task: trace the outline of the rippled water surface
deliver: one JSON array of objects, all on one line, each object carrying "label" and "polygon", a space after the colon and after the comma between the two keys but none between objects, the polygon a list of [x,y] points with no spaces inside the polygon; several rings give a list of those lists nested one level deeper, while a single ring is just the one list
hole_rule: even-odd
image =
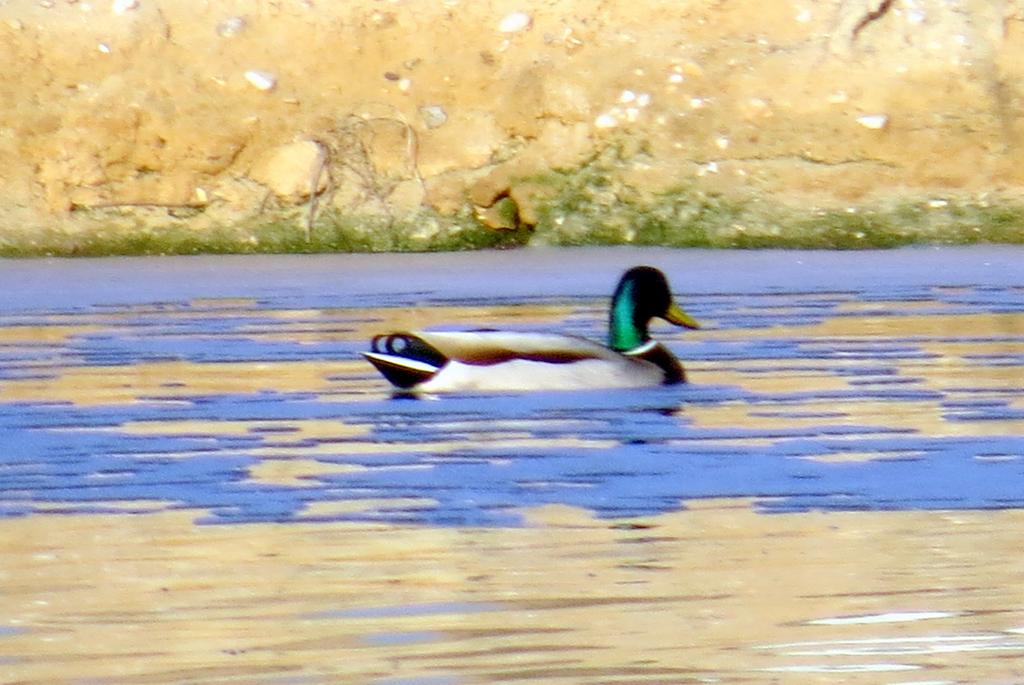
[{"label": "rippled water surface", "polygon": [[[202,682],[436,684],[487,683],[1013,683],[1024,674],[1024,249],[1002,247],[857,253],[592,250],[440,255],[227,258],[0,262],[0,682]],[[682,303],[706,327],[693,333],[655,324],[655,333],[685,361],[692,383],[670,388],[399,399],[358,355],[372,335],[396,328],[494,327],[603,336],[608,294],[622,270],[639,262],[663,267]]]}]

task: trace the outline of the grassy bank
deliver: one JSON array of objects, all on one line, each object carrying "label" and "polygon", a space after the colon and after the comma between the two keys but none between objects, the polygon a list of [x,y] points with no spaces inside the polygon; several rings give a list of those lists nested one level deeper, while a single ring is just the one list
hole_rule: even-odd
[{"label": "grassy bank", "polygon": [[681,185],[658,194],[646,194],[620,180],[629,161],[613,146],[582,167],[567,173],[551,173],[532,180],[547,198],[539,209],[534,239],[558,245],[627,244],[714,248],[858,249],[887,248],[916,244],[1024,243],[1024,205],[1016,200],[980,198],[921,198],[836,208],[803,207],[757,195],[731,196],[702,190],[695,185]]},{"label": "grassy bank", "polygon": [[346,217],[332,211],[324,213],[310,230],[304,223],[298,211],[278,212],[230,225],[197,230],[181,222],[132,221],[120,216],[93,216],[88,227],[72,230],[54,228],[31,233],[15,231],[0,237],[0,257],[79,257],[160,255],[290,253],[451,251],[516,247],[526,244],[530,237],[527,231],[493,231],[467,216],[442,217],[429,212],[411,219],[392,221],[376,217]]},{"label": "grassy bank", "polygon": [[[524,181],[537,189],[528,213],[505,197],[513,228],[496,229],[483,225],[469,207],[452,217],[425,210],[412,218],[392,219],[375,216],[347,216],[334,209],[320,212],[310,226],[306,208],[294,207],[264,212],[234,223],[196,228],[199,209],[183,212],[157,208],[116,208],[79,212],[72,228],[0,231],[0,257],[283,253],[441,251],[514,248],[533,244],[556,245],[647,245],[712,248],[866,249],[922,244],[1024,243],[1024,205],[1009,200],[927,199],[874,206],[824,209],[796,208],[759,197],[727,197],[683,185],[659,194],[644,194],[621,182],[614,165],[599,159],[571,172],[554,172]],[[523,215],[533,217],[530,226],[518,220]]]},{"label": "grassy bank", "polygon": [[886,206],[819,209],[800,209],[771,205],[761,199],[737,199],[679,188],[648,200],[626,196],[610,203],[589,189],[579,193],[560,193],[543,210],[534,239],[561,245],[625,244],[715,248],[872,249],[918,244],[967,245],[981,243],[1024,244],[1024,205],[1007,202],[995,203],[949,200],[908,201]]}]

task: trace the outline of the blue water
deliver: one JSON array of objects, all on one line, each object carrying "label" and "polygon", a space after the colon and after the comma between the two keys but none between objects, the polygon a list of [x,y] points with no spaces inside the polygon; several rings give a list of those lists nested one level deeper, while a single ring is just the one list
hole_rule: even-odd
[{"label": "blue water", "polygon": [[[55,383],[72,368],[124,369],[152,362],[241,363],[333,362],[359,359],[367,326],[400,326],[406,308],[543,304],[565,307],[561,321],[533,325],[509,321],[509,327],[569,331],[601,339],[604,334],[604,301],[619,272],[638,262],[664,267],[684,305],[706,328],[693,335],[657,327],[662,338],[690,368],[691,385],[650,390],[565,392],[455,397],[418,401],[392,398],[370,367],[327,377],[331,391],[264,388],[243,393],[217,390],[181,395],[186,379],[168,377],[128,401],[102,404],[35,398],[0,401],[0,516],[94,512],[139,513],[162,509],[189,509],[200,523],[343,520],[439,525],[518,526],[528,508],[549,504],[577,506],[602,517],[644,517],[679,509],[698,498],[749,498],[760,511],[1024,508],[1024,404],[1024,249],[1002,247],[857,253],[729,253],[646,250],[592,250],[451,255],[213,258],[0,262],[0,396],[21,382]],[[300,458],[325,466],[291,484],[251,478],[251,469],[265,462]],[[360,429],[358,436],[295,438],[304,422],[314,419]],[[170,430],[187,421],[203,427],[230,421],[254,422],[247,433]],[[69,336],[5,339],[4,331],[83,326]],[[813,327],[834,321],[865,324],[855,335],[813,332]],[[887,415],[933,416],[910,426]],[[968,351],[951,360],[938,350],[951,344]],[[327,513],[318,503],[365,503]],[[149,426],[146,435],[124,429],[128,424]],[[987,328],[978,328],[978,317],[992,317]]]}]

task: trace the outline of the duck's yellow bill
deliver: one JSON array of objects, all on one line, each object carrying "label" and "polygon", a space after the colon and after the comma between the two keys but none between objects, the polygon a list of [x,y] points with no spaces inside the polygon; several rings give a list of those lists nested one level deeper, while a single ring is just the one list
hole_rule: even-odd
[{"label": "duck's yellow bill", "polygon": [[673,302],[668,309],[664,317],[668,321],[677,325],[692,329],[699,329],[700,325],[695,319],[686,313],[677,305]]}]

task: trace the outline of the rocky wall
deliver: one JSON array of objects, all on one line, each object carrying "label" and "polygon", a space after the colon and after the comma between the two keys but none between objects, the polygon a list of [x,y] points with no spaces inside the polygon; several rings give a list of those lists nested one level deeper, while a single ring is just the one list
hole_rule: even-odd
[{"label": "rocky wall", "polygon": [[[157,234],[170,228],[200,234],[233,226],[275,225],[310,238],[327,219],[414,233],[429,237],[470,227],[559,241],[559,226],[572,226],[571,240],[586,242],[591,226],[609,242],[636,240],[636,216],[661,213],[668,228],[710,204],[734,207],[703,235],[759,234],[765,242],[834,212],[888,217],[928,223],[931,209],[955,223],[962,212],[1004,208],[994,240],[1020,235],[1017,207],[1024,181],[1021,157],[1024,59],[1024,4],[1015,0],[765,0],[759,3],[683,0],[509,2],[502,0],[261,0],[7,0],[0,10],[0,240],[11,251],[108,228]],[[982,240],[991,227],[971,213]]]}]

